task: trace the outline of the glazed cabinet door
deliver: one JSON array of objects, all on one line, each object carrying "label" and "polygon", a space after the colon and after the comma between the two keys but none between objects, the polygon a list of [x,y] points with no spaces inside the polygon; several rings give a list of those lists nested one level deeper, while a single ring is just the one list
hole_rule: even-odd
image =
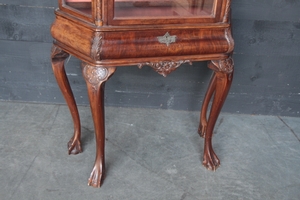
[{"label": "glazed cabinet door", "polygon": [[221,12],[227,0],[108,0],[108,10],[113,12],[108,12],[108,21],[109,25],[129,25],[136,24],[134,25],[157,24],[168,24],[199,23],[214,23],[220,21]]},{"label": "glazed cabinet door", "polygon": [[92,21],[92,4],[93,4],[92,0],[59,0],[59,5],[60,9],[72,15],[77,16],[83,19],[88,19],[86,20]]}]

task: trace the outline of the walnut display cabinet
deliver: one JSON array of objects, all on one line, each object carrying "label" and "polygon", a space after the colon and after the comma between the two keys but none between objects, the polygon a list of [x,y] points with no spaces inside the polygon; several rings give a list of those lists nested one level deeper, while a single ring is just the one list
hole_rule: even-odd
[{"label": "walnut display cabinet", "polygon": [[[208,169],[214,171],[221,164],[212,147],[212,137],[215,124],[231,85],[233,74],[233,61],[231,56],[234,48],[234,41],[231,34],[230,13],[231,0],[58,0],[59,7],[55,12],[56,18],[51,28],[51,33],[54,39],[51,55],[52,61],[52,66],[56,79],[70,110],[74,125],[74,134],[68,144],[68,154],[76,154],[82,152],[81,143],[81,128],[79,116],[76,104],[64,67],[64,61],[70,54],[81,60],[83,75],[86,81],[92,115],[94,123],[96,144],[96,159],[87,184],[99,188],[103,181],[105,172],[105,129],[104,106],[104,86],[109,77],[114,73],[117,67],[128,66],[150,66],[161,75],[166,76],[184,63],[191,63],[197,61],[208,61],[208,67],[214,71],[203,101],[200,118],[199,133],[205,140],[203,156],[203,165]],[[210,101],[212,104],[209,110]]]}]

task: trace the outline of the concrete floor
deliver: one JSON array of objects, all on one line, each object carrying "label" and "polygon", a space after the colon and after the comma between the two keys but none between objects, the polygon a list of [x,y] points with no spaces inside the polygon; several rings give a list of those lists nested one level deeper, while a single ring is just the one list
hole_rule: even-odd
[{"label": "concrete floor", "polygon": [[75,200],[92,199],[115,200],[211,200],[218,199],[231,200],[270,199],[287,200],[300,200],[300,118],[296,118],[273,116],[258,116],[231,114],[222,113],[217,123],[213,142],[215,150],[221,160],[221,167],[215,172],[208,171],[201,165],[203,148],[203,139],[198,136],[197,131],[199,113],[182,111],[106,107],[106,162],[107,174],[103,186],[97,189],[87,186],[87,181],[93,165],[95,153],[95,146],[92,120],[89,107],[79,107],[82,123],[82,133],[83,153],[76,155],[67,155],[66,145],[72,134],[73,127],[70,115],[67,107],[62,105],[52,105],[0,102],[0,200],[12,200],[70,199]]}]

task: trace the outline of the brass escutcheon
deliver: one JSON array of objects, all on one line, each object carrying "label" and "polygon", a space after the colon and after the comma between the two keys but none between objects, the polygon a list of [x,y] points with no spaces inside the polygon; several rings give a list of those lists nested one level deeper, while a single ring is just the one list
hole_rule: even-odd
[{"label": "brass escutcheon", "polygon": [[163,36],[158,36],[157,38],[160,43],[165,44],[168,46],[172,43],[175,43],[176,42],[176,38],[177,36],[175,35],[171,36],[168,32]]}]

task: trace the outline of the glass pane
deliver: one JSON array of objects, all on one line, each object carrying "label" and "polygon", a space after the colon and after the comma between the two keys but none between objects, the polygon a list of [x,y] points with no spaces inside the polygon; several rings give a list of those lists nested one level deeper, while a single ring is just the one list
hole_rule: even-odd
[{"label": "glass pane", "polygon": [[197,17],[201,16],[206,17],[211,16],[213,13],[214,4],[215,0],[115,0],[114,9],[114,16],[118,18],[126,18],[149,17],[176,17]]},{"label": "glass pane", "polygon": [[91,0],[65,0],[65,5],[69,6],[85,14],[91,15]]}]

